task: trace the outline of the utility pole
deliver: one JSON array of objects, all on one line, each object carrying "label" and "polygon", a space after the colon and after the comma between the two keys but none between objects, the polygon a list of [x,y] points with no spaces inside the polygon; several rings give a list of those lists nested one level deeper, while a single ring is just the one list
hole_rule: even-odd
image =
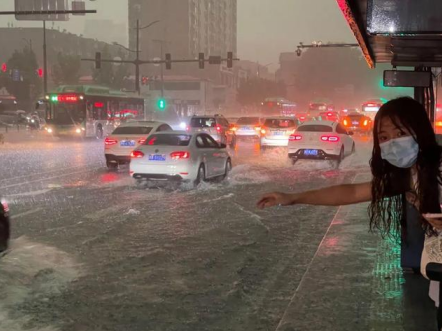
[{"label": "utility pole", "polygon": [[140,48],[140,34],[139,19],[137,19],[136,28],[136,58],[135,62],[136,70],[135,78],[136,82],[136,90],[139,96],[141,94],[140,83]]},{"label": "utility pole", "polygon": [[47,68],[47,53],[46,34],[46,22],[47,21],[43,20],[43,62],[43,66],[44,90],[44,95],[46,95],[48,91],[48,82],[47,73],[48,75]]}]

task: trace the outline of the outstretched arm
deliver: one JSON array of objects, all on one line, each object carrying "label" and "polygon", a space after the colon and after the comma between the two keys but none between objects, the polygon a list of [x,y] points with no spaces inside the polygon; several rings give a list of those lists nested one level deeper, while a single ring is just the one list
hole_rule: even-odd
[{"label": "outstretched arm", "polygon": [[370,181],[365,183],[355,184],[346,184],[334,186],[316,190],[299,193],[287,193],[275,192],[264,195],[258,202],[258,208],[262,209],[279,205],[286,206],[297,204],[317,205],[334,206],[354,204],[371,200],[371,185]]}]

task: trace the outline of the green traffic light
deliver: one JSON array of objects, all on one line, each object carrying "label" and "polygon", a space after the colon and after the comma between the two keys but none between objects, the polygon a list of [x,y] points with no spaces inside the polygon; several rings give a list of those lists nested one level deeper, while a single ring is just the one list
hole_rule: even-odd
[{"label": "green traffic light", "polygon": [[54,102],[58,102],[58,96],[57,95],[53,95],[52,97],[51,95],[51,101]]},{"label": "green traffic light", "polygon": [[157,103],[158,108],[161,110],[167,109],[166,108],[167,106],[166,101],[165,99],[159,99]]}]

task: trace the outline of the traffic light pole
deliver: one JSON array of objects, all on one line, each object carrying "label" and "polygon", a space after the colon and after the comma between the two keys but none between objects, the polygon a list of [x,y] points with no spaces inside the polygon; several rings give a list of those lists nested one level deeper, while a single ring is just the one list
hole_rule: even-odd
[{"label": "traffic light pole", "polygon": [[48,91],[47,65],[47,52],[46,33],[46,22],[44,19],[43,24],[43,68],[44,88],[44,95],[46,95]]},{"label": "traffic light pole", "polygon": [[137,20],[136,31],[136,58],[135,62],[136,70],[135,78],[136,82],[136,90],[139,96],[141,94],[140,81],[140,48],[140,33],[139,20]]}]

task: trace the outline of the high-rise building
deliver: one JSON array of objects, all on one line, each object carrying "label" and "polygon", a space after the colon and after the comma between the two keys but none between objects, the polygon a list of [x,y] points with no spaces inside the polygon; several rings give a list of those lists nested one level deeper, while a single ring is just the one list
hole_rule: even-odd
[{"label": "high-rise building", "polygon": [[236,57],[237,49],[237,0],[129,0],[129,48],[134,50],[136,46],[136,32],[134,28],[138,19],[141,28],[155,21],[160,21],[147,29],[140,30],[140,43],[141,57],[152,59],[160,56],[162,47],[164,53],[171,53],[174,59],[187,58],[198,58],[198,53],[203,52],[206,56],[215,55],[227,56],[227,52],[232,51]]}]

